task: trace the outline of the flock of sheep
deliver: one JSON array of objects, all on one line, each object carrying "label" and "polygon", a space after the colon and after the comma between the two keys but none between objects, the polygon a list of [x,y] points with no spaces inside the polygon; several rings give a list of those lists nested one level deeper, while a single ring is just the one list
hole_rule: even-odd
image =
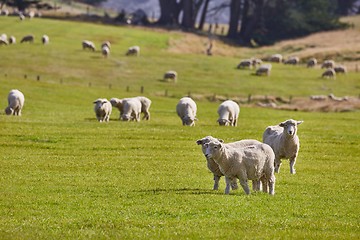
[{"label": "flock of sheep", "polygon": [[[0,45],[7,45],[16,44],[16,38],[13,36],[11,36],[8,38],[7,34],[4,33],[0,35]],[[33,43],[35,38],[34,35],[28,34],[30,35],[26,35],[21,39],[20,43],[27,43],[25,42]],[[44,45],[48,44],[50,40],[48,36],[47,35],[43,35],[41,39],[41,40]]]},{"label": "flock of sheep", "polygon": [[[252,69],[253,67],[257,68],[255,74],[260,76],[263,75],[269,76],[271,72],[272,68],[272,64],[270,63],[263,64],[263,60],[256,58],[252,58],[250,59],[246,59],[241,61],[237,66],[238,69]],[[325,67],[325,71],[323,72],[321,77],[332,78],[336,78],[336,73],[341,73],[346,74],[347,70],[346,66],[342,65],[336,65],[334,60],[326,60],[322,63],[321,68],[324,69]],[[291,56],[285,60],[281,54],[275,54],[266,59],[266,60],[270,62],[277,63],[282,63],[292,65],[298,65],[300,62],[300,58],[296,56]],[[307,61],[306,66],[309,68],[314,68],[318,63],[317,58],[312,58]]]}]

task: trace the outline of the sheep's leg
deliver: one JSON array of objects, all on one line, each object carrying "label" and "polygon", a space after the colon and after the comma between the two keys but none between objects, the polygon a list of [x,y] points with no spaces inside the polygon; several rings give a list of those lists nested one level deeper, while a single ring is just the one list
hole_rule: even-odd
[{"label": "sheep's leg", "polygon": [[268,181],[264,175],[262,178],[261,176],[261,181],[263,186],[262,187],[263,192],[267,193],[268,191]]},{"label": "sheep's leg", "polygon": [[280,168],[282,161],[281,163],[281,159],[277,158],[275,158],[274,165],[274,167],[275,173],[279,173],[280,172]]},{"label": "sheep's leg", "polygon": [[225,177],[226,186],[225,190],[225,194],[229,194],[230,192],[231,179],[230,179],[227,177]]},{"label": "sheep's leg", "polygon": [[235,178],[231,180],[231,186],[232,190],[234,190],[238,189],[237,178]]},{"label": "sheep's leg", "polygon": [[213,180],[214,178],[214,183],[213,190],[218,190],[219,185],[219,181],[221,177],[216,175],[215,174]]},{"label": "sheep's leg", "polygon": [[295,174],[296,172],[295,168],[294,168],[296,161],[296,156],[292,156],[294,157],[291,157],[289,162],[290,164],[290,172],[291,174]]},{"label": "sheep's leg", "polygon": [[253,191],[260,191],[260,185],[261,185],[259,180],[252,180],[252,187]]},{"label": "sheep's leg", "polygon": [[276,178],[275,180],[275,175],[272,175],[269,181],[268,180],[269,186],[269,193],[270,195],[274,195],[275,193],[275,182]]},{"label": "sheep's leg", "polygon": [[248,195],[250,194],[250,191],[247,180],[246,178],[238,178],[240,179],[240,183],[245,193]]}]

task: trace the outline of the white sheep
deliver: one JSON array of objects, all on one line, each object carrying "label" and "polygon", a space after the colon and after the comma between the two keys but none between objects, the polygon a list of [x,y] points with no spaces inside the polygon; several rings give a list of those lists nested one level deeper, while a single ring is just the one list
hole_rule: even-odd
[{"label": "white sheep", "polygon": [[243,69],[247,68],[252,69],[253,64],[253,60],[251,59],[245,59],[247,60],[243,60],[237,65],[237,69]]},{"label": "white sheep", "polygon": [[126,53],[127,56],[139,56],[140,54],[140,47],[138,46],[131,46],[133,47],[129,47]]},{"label": "white sheep", "polygon": [[108,46],[103,46],[102,49],[102,54],[105,59],[106,57],[107,59],[108,55],[110,55],[110,48],[106,47]]},{"label": "white sheep", "polygon": [[289,57],[284,63],[285,64],[295,65],[299,64],[300,60],[300,58],[296,56],[291,56],[293,57]]},{"label": "white sheep", "polygon": [[95,45],[93,42],[87,40],[83,40],[82,42],[82,46],[83,50],[89,49],[93,51],[94,51],[96,50]]},{"label": "white sheep", "polygon": [[16,115],[21,116],[21,112],[24,105],[25,99],[23,93],[16,89],[14,89],[10,91],[8,95],[8,105],[5,109],[5,113],[8,115]]},{"label": "white sheep", "polygon": [[14,36],[10,36],[9,40],[9,44],[15,44],[16,42],[16,38]]},{"label": "white sheep", "polygon": [[347,69],[346,66],[340,65],[338,65],[334,67],[334,71],[337,73],[341,73],[346,74],[347,73]]},{"label": "white sheep", "polygon": [[101,48],[105,47],[105,46],[109,48],[110,49],[111,49],[111,45],[110,41],[105,41],[101,44]]},{"label": "white sheep", "polygon": [[[150,120],[150,112],[149,110],[152,102],[149,98],[142,96],[138,96],[134,98],[137,98],[141,103],[141,113],[143,113],[144,114],[143,119],[148,120]],[[123,103],[123,101],[129,99],[129,98],[122,99],[116,98],[111,98],[110,101],[113,107],[116,107],[120,112],[120,118],[124,111],[123,108],[124,108]]]},{"label": "white sheep", "polygon": [[20,42],[21,43],[27,42],[32,43],[34,42],[34,36],[32,35],[27,35],[25,36],[24,36]]},{"label": "white sheep", "polygon": [[315,67],[317,64],[317,59],[316,58],[312,58],[310,59],[309,59],[307,63],[307,67],[310,68]]},{"label": "white sheep", "polygon": [[235,179],[239,179],[241,186],[246,194],[250,194],[248,183],[248,180],[252,180],[257,182],[261,181],[263,186],[263,191],[273,195],[275,194],[274,160],[275,156],[273,151],[269,145],[261,143],[259,144],[255,144],[239,148],[235,147],[216,141],[212,141],[205,144],[205,154],[207,158],[212,158],[219,166],[220,170],[226,178],[227,186]]},{"label": "white sheep", "polygon": [[264,64],[260,66],[256,71],[256,75],[260,75],[258,76],[264,75],[269,76],[271,72],[272,66],[271,64]]},{"label": "white sheep", "polygon": [[270,56],[269,60],[270,62],[274,62],[281,63],[283,60],[283,56],[280,54],[275,54],[271,56]]},{"label": "white sheep", "polygon": [[163,77],[164,81],[172,80],[173,82],[177,82],[177,75],[178,75],[176,71],[170,70],[166,72],[165,73]]},{"label": "white sheep", "polygon": [[322,78],[326,77],[327,78],[334,78],[335,80],[336,76],[336,73],[334,69],[330,68],[326,69],[322,74]]},{"label": "white sheep", "polygon": [[182,121],[182,123],[185,127],[185,125],[190,126],[195,126],[195,121],[197,120],[196,116],[197,110],[197,106],[195,102],[189,97],[184,97],[180,99],[176,107],[177,114],[180,118]]},{"label": "white sheep", "polygon": [[235,102],[231,100],[227,100],[225,101],[219,105],[217,112],[219,116],[218,120],[216,121],[218,122],[220,126],[237,126],[238,118],[240,112],[240,108],[238,104]]},{"label": "white sheep", "polygon": [[100,98],[92,102],[95,104],[94,109],[96,116],[97,120],[100,122],[107,122],[110,120],[110,116],[112,111],[112,107],[110,102],[106,99],[104,98]]},{"label": "white sheep", "polygon": [[[206,144],[212,141],[216,141],[223,142],[223,140],[221,139],[215,138],[211,136],[207,136],[203,138],[196,141],[197,144],[202,146],[202,151],[207,161],[207,166],[209,170],[213,173],[213,177],[214,183],[213,190],[218,190],[220,178],[225,175],[220,171],[219,165],[211,158],[206,157],[206,148],[205,144]],[[262,143],[256,140],[243,140],[235,142],[227,144],[236,148],[242,148],[251,145],[257,144],[261,144]],[[230,185],[233,190],[234,190],[238,188],[237,184],[237,180],[236,178],[231,181],[231,183],[226,185],[225,194],[228,194],[230,190]],[[260,186],[258,181],[253,181],[253,190],[256,191],[260,190]],[[226,182],[230,182],[228,179]]]},{"label": "white sheep", "polygon": [[290,174],[295,174],[296,172],[294,167],[296,162],[296,158],[297,158],[300,146],[299,139],[297,135],[297,126],[304,121],[298,121],[291,119],[289,119],[275,126],[268,126],[263,134],[263,142],[271,146],[275,154],[275,171],[277,174],[280,170],[281,163],[281,159],[286,158],[284,159],[289,159],[290,169]]},{"label": "white sheep", "polygon": [[252,63],[252,67],[253,65],[254,67],[258,65],[261,65],[263,61],[261,59],[255,58],[251,58]]},{"label": "white sheep", "polygon": [[42,38],[42,43],[45,45],[49,43],[49,37],[47,35],[43,35]]},{"label": "white sheep", "polygon": [[322,65],[321,68],[334,68],[335,64],[335,61],[333,60],[325,60]]},{"label": "white sheep", "polygon": [[123,121],[130,121],[134,120],[137,122],[141,121],[140,120],[141,108],[141,103],[139,99],[137,98],[125,98],[127,99],[123,99],[122,104],[123,102],[123,112],[120,118]]}]

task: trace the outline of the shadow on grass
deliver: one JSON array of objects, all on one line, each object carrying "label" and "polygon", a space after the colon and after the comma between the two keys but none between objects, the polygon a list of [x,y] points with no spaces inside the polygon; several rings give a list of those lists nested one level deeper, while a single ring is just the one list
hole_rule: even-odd
[{"label": "shadow on grass", "polygon": [[224,193],[223,191],[217,190],[206,189],[192,188],[184,188],[174,189],[170,189],[154,188],[156,189],[151,189],[135,191],[134,192],[150,194],[158,195],[159,194],[172,193],[188,195],[188,194],[195,195],[223,195]]}]

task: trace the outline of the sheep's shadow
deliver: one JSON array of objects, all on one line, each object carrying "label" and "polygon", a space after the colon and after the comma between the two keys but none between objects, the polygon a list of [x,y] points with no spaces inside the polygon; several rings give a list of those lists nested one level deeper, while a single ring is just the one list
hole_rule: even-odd
[{"label": "sheep's shadow", "polygon": [[223,191],[207,189],[193,188],[186,188],[172,189],[154,188],[156,189],[151,189],[134,191],[134,192],[150,194],[157,195],[168,193],[175,193],[181,195],[223,195],[224,193]]}]

